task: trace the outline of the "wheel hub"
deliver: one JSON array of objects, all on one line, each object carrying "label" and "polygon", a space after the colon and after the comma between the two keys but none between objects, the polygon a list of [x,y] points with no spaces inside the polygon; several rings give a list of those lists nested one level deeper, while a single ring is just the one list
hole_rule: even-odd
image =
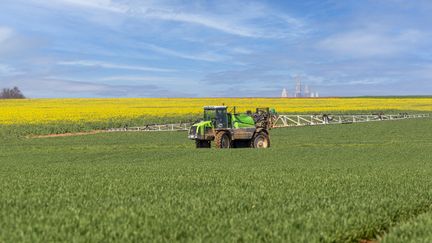
[{"label": "wheel hub", "polygon": [[268,143],[266,139],[263,137],[261,136],[257,138],[256,145],[257,148],[266,148],[268,147]]},{"label": "wheel hub", "polygon": [[229,141],[229,137],[225,135],[224,137],[223,135],[222,142],[222,147],[225,148],[229,148],[230,146]]}]

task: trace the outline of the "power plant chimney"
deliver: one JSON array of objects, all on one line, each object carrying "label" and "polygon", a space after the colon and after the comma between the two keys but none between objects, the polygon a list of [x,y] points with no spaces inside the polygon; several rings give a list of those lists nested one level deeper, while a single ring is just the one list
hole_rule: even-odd
[{"label": "power plant chimney", "polygon": [[305,85],[305,89],[304,96],[305,97],[309,98],[311,96],[310,92],[309,87],[308,85]]},{"label": "power plant chimney", "polygon": [[295,97],[302,97],[302,88],[301,81],[300,77],[297,77],[295,78],[296,82],[296,88]]},{"label": "power plant chimney", "polygon": [[[296,83],[295,92],[290,96],[293,97],[299,98],[301,97],[310,98],[314,98],[319,97],[319,93],[310,88],[310,86],[308,85],[302,85],[301,77],[300,76],[296,76],[293,78]],[[286,88],[283,88],[281,93],[281,97],[283,98],[290,97],[288,92]]]},{"label": "power plant chimney", "polygon": [[288,93],[286,89],[284,88],[283,88],[281,96],[283,98],[287,98],[288,97]]}]

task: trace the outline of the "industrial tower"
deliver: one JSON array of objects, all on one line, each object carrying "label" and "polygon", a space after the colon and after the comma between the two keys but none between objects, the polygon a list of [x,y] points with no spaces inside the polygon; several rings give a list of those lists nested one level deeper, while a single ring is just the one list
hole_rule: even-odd
[{"label": "industrial tower", "polygon": [[296,88],[295,97],[302,97],[302,86],[300,77],[297,77],[295,78],[296,82]]},{"label": "industrial tower", "polygon": [[283,98],[287,98],[288,97],[288,93],[286,89],[284,88],[283,88],[281,96]]},{"label": "industrial tower", "polygon": [[309,97],[307,98],[311,97],[311,93],[308,85],[305,85],[304,97]]}]

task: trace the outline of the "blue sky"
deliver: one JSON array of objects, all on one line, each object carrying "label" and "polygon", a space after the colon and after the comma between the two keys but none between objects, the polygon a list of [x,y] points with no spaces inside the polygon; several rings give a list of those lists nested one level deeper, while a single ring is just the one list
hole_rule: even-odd
[{"label": "blue sky", "polygon": [[401,95],[432,95],[432,1],[373,0],[261,1],[157,1],[119,0],[0,0],[0,87],[19,86],[28,97],[215,97],[232,96],[236,97],[279,96],[283,87],[292,94],[294,90],[294,78],[299,77],[322,96]]}]

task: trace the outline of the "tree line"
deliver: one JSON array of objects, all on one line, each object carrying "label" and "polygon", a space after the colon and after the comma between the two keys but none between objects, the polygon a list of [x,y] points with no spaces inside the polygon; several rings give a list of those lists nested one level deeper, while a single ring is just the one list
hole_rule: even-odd
[{"label": "tree line", "polygon": [[0,99],[25,99],[25,97],[18,87],[14,87],[12,88],[3,88],[0,92]]}]

